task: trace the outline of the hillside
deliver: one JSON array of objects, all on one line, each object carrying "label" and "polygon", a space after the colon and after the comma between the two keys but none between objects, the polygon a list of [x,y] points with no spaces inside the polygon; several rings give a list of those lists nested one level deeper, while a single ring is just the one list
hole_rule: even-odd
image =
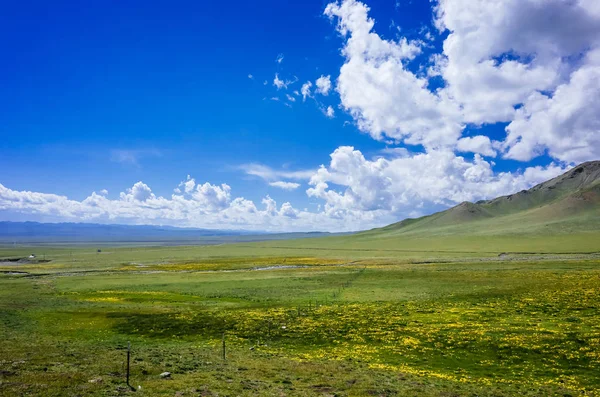
[{"label": "hillside", "polygon": [[545,230],[557,233],[568,231],[575,227],[579,230],[597,230],[600,226],[600,160],[582,164],[555,178],[535,186],[528,190],[486,201],[480,201],[476,203],[464,202],[450,209],[417,219],[408,219],[382,228],[369,231],[363,234],[441,234],[450,233],[469,234],[475,232],[483,233],[514,232],[532,232]]}]

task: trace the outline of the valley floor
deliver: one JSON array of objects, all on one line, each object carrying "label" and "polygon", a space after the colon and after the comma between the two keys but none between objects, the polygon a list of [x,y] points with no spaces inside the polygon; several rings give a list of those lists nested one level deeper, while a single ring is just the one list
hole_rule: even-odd
[{"label": "valley floor", "polygon": [[[597,254],[525,255],[490,253],[447,253],[320,251],[302,252],[239,246],[213,247],[103,248],[101,253],[91,248],[49,247],[35,254],[48,262],[25,261],[0,264],[0,288],[0,396],[90,396],[146,395],[151,396],[475,396],[501,396],[600,395],[600,258]],[[131,383],[138,391],[130,391],[125,384],[125,345],[132,344]],[[0,248],[0,258],[15,260],[30,254],[30,248]],[[222,356],[223,334],[226,342],[226,360]],[[163,380],[159,375],[167,370],[172,376]]]}]

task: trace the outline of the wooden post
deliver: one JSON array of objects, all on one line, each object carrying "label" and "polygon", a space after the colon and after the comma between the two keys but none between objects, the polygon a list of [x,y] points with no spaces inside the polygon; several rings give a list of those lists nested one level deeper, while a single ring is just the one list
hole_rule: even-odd
[{"label": "wooden post", "polygon": [[128,340],[127,353],[127,358],[126,377],[126,383],[129,388],[133,391],[135,391],[135,389],[134,387],[130,385],[130,356],[131,348],[131,344]]},{"label": "wooden post", "polygon": [[223,332],[222,337],[222,356],[223,360],[226,360],[226,347],[225,336],[225,332]]}]

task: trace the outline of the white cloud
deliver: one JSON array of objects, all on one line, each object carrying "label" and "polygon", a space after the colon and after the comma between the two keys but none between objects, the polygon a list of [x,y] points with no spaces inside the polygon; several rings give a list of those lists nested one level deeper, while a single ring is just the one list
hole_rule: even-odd
[{"label": "white cloud", "polygon": [[340,147],[331,154],[331,160],[329,166],[322,166],[309,181],[310,187],[307,191],[308,196],[325,200],[325,213],[330,216],[343,218],[350,213],[372,214],[376,219],[402,219],[421,207],[426,214],[437,206],[451,206],[466,201],[475,201],[513,193],[530,187],[566,171],[563,167],[553,164],[546,167],[531,167],[520,173],[501,172],[494,173],[491,164],[477,154],[472,162],[447,150],[388,158],[380,157],[373,160],[366,159],[362,153],[352,147]]},{"label": "white cloud", "polygon": [[316,81],[315,86],[316,84],[316,92],[325,96],[327,96],[328,95],[330,90],[331,90],[332,84],[330,79],[330,75],[326,76],[321,75]]},{"label": "white cloud", "polygon": [[216,210],[220,210],[226,208],[229,204],[231,200],[231,196],[230,193],[231,189],[229,185],[223,184],[220,186],[212,185],[207,182],[202,185],[197,185],[196,190],[191,194],[193,198],[207,209]]},{"label": "white cloud", "polygon": [[280,53],[276,58],[276,63],[281,64],[283,62],[284,58],[284,54]]},{"label": "white cloud", "polygon": [[600,154],[600,116],[598,116],[600,87],[597,82],[600,75],[600,15],[598,3],[593,1],[533,0],[508,0],[500,3],[460,0],[445,0],[439,2],[436,12],[436,23],[441,30],[447,29],[450,33],[444,43],[443,56],[437,58],[439,70],[447,85],[445,90],[462,108],[465,122],[478,124],[500,122],[511,122],[507,129],[507,138],[500,147],[507,151],[505,157],[525,161],[547,152],[551,156],[562,161],[579,162],[598,158]]},{"label": "white cloud", "polygon": [[369,9],[363,3],[353,0],[347,0],[340,3],[330,3],[325,10],[325,14],[331,18],[337,18],[339,31],[346,40],[342,53],[345,58],[345,62],[340,71],[337,90],[340,95],[342,107],[352,115],[360,129],[379,141],[388,138],[413,144],[422,144],[428,148],[436,148],[453,145],[460,136],[463,126],[459,107],[445,96],[430,92],[427,88],[428,82],[425,78],[420,78],[406,68],[403,64],[412,59],[421,52],[421,43],[407,40],[403,38],[397,41],[385,40],[372,31],[375,22],[367,16]]},{"label": "white cloud", "polygon": [[309,82],[304,83],[301,88],[301,92],[303,97],[303,101],[305,101],[307,97],[311,97],[311,94],[312,82],[308,81]]},{"label": "white cloud", "polygon": [[279,78],[278,74],[276,72],[273,82],[273,84],[278,90],[282,88],[287,88],[287,86],[285,82]]},{"label": "white cloud", "polygon": [[[337,21],[337,30],[345,39],[342,51],[345,61],[340,70],[337,88],[343,109],[353,117],[359,129],[377,139],[423,145],[428,151],[456,148],[492,156],[495,148],[505,157],[525,161],[544,153],[562,161],[577,162],[599,158],[598,86],[600,39],[600,7],[595,0],[508,0],[497,2],[482,0],[438,0],[434,7],[434,21],[440,32],[447,32],[441,53],[430,54],[428,61],[408,67],[432,39],[429,29],[421,29],[422,40],[385,40],[373,31],[374,21],[368,16],[369,8],[357,0],[345,0],[327,5],[324,14]],[[510,123],[505,141],[492,147],[485,137],[461,138],[465,125],[479,126],[498,122]],[[442,77],[443,87],[432,91],[430,85],[432,77]]]},{"label": "white cloud", "polygon": [[133,185],[133,187],[128,189],[124,192],[120,193],[121,200],[128,201],[135,201],[144,202],[150,199],[154,199],[155,197],[151,190],[147,185],[140,181]]},{"label": "white cloud", "polygon": [[310,178],[307,196],[325,203],[315,212],[295,209],[288,201],[278,208],[276,202],[267,195],[262,201],[264,209],[259,209],[251,200],[233,196],[231,187],[227,184],[198,183],[189,175],[169,198],[155,195],[149,186],[140,180],[113,200],[95,193],[81,201],[54,194],[12,190],[0,184],[0,210],[57,221],[171,225],[216,228],[281,231],[298,230],[326,230],[335,231],[363,229],[382,225],[456,204],[466,200],[473,201],[516,192],[553,177],[567,169],[553,164],[546,167],[530,167],[519,173],[502,172],[494,173],[491,164],[477,154],[472,162],[447,151],[435,151],[417,154],[401,153],[369,160],[359,151],[351,147],[341,147],[332,152],[330,163],[316,171],[281,171],[258,165],[246,166],[249,174],[258,176],[270,182],[272,186],[283,188],[295,188],[295,182],[286,182],[280,179],[302,180]]},{"label": "white cloud", "polygon": [[493,149],[491,140],[487,136],[480,135],[476,136],[470,137],[465,137],[458,140],[457,145],[458,151],[463,152],[471,152],[480,154],[485,156],[494,157],[496,156],[496,151]]},{"label": "white cloud", "polygon": [[313,218],[318,215],[295,210],[290,203],[284,203],[278,210],[276,202],[267,196],[262,202],[268,207],[264,210],[257,209],[253,202],[242,197],[232,198],[227,184],[215,185],[208,183],[191,185],[193,178],[189,178],[179,186],[187,186],[187,192],[179,194],[174,194],[169,198],[155,196],[146,184],[139,182],[119,195],[119,199],[111,200],[95,193],[81,201],[72,200],[64,196],[33,192],[12,190],[0,184],[0,210],[11,211],[25,215],[41,216],[54,221],[78,221],[107,223],[148,224],[218,228],[283,231],[289,229],[289,218],[299,219],[298,227],[302,230],[313,230],[314,225],[320,225]]},{"label": "white cloud", "polygon": [[288,94],[286,94],[286,98],[291,102],[295,102],[296,100],[296,98]]},{"label": "white cloud", "polygon": [[332,106],[328,106],[327,108],[323,110],[323,112],[326,116],[326,117],[330,118],[334,118],[335,114],[334,109],[333,110]]},{"label": "white cloud", "polygon": [[280,207],[279,215],[290,218],[297,218],[298,212],[298,211],[294,209],[292,205],[288,202],[285,203]]},{"label": "white cloud", "polygon": [[267,196],[262,199],[262,202],[265,206],[265,210],[268,215],[276,215],[277,213],[277,206],[276,201],[272,199],[268,194]]},{"label": "white cloud", "polygon": [[240,165],[238,168],[248,175],[255,176],[267,181],[275,181],[281,178],[297,180],[307,180],[313,175],[314,171],[311,169],[290,171],[292,170],[276,170],[270,167],[261,164],[253,163]]},{"label": "white cloud", "polygon": [[570,162],[582,162],[587,160],[600,158],[600,48],[587,54],[583,66],[572,74],[569,81],[559,86],[551,97],[536,92],[528,98],[523,107],[517,110],[515,118],[507,128],[508,134],[503,147],[508,150],[505,157],[525,161],[544,153],[547,149],[549,155],[560,160]]},{"label": "white cloud", "polygon": [[387,147],[387,148],[381,150],[382,154],[391,158],[400,157],[405,158],[403,157],[408,157],[410,156],[410,152],[405,148],[401,147],[397,147],[391,148]]},{"label": "white cloud", "polygon": [[279,188],[284,190],[288,190],[289,191],[294,190],[300,187],[300,184],[298,183],[282,181],[276,181],[274,182],[270,182],[269,184],[270,186]]},{"label": "white cloud", "polygon": [[252,74],[248,74],[248,78],[252,80],[254,79],[254,76]]},{"label": "white cloud", "polygon": [[287,89],[289,85],[293,84],[299,80],[295,76],[293,80],[285,80],[285,81],[280,79],[278,73],[276,73],[273,81],[273,85],[279,90],[283,88],[283,89]]},{"label": "white cloud", "polygon": [[107,189],[103,189],[101,190],[100,190],[99,194],[104,196],[108,195],[108,191]]},{"label": "white cloud", "polygon": [[479,124],[512,120],[515,112],[514,106],[522,103],[534,92],[545,90],[554,90],[557,84],[566,77],[573,66],[570,58],[597,46],[600,35],[600,18],[592,13],[590,3],[578,1],[550,0],[508,0],[500,2],[461,0],[442,0],[436,8],[436,24],[442,30],[447,29],[450,33],[444,42],[442,75],[446,81],[448,94],[463,107],[465,121]]},{"label": "white cloud", "polygon": [[10,211],[25,217],[37,219],[42,218],[48,221],[64,221],[110,223],[167,225],[183,227],[197,227],[217,229],[241,229],[263,231],[291,231],[301,231],[324,230],[351,230],[362,223],[349,219],[341,220],[329,218],[326,214],[297,210],[288,201],[278,207],[276,202],[268,196],[262,199],[263,209],[259,209],[253,202],[242,197],[232,198],[228,185],[197,184],[191,193],[174,194],[170,197],[155,196],[144,183],[138,182],[131,188],[122,193],[115,201],[94,193],[82,201],[72,200],[65,196],[34,192],[12,190],[0,184],[0,211]]}]

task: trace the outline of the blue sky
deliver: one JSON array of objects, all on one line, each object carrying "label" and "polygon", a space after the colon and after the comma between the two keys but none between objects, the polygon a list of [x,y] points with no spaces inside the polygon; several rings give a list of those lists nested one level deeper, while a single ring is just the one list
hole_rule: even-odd
[{"label": "blue sky", "polygon": [[[501,26],[525,24],[523,14],[539,15],[533,0],[517,5],[504,1],[504,25],[485,21],[495,15],[483,5],[452,0],[442,3],[418,1],[345,1],[338,3],[265,1],[220,3],[210,2],[35,2],[7,4],[0,18],[0,47],[4,60],[0,65],[0,185],[0,217],[12,220],[81,221],[274,230],[356,230],[434,211],[460,202],[511,193],[562,172],[575,163],[599,157],[598,112],[571,109],[569,117],[560,117],[560,102],[583,103],[596,96],[595,86],[587,92],[578,84],[598,71],[598,29],[567,29],[572,25],[594,26],[600,17],[593,1],[567,2],[552,0],[549,8],[564,16],[554,27],[537,24],[526,38],[515,39]],[[172,209],[174,189],[190,175],[196,181],[183,206]],[[138,201],[134,185],[140,181],[151,194]],[[316,80],[328,76],[332,86],[317,94]],[[253,205],[248,214],[239,209],[240,198]],[[306,82],[313,84],[306,99],[299,92]],[[275,211],[262,201],[268,196],[276,202]],[[436,171],[425,177],[419,169],[428,167]],[[85,202],[94,191],[100,198]],[[555,35],[569,38],[556,44]],[[285,85],[277,88],[276,77]]]}]

